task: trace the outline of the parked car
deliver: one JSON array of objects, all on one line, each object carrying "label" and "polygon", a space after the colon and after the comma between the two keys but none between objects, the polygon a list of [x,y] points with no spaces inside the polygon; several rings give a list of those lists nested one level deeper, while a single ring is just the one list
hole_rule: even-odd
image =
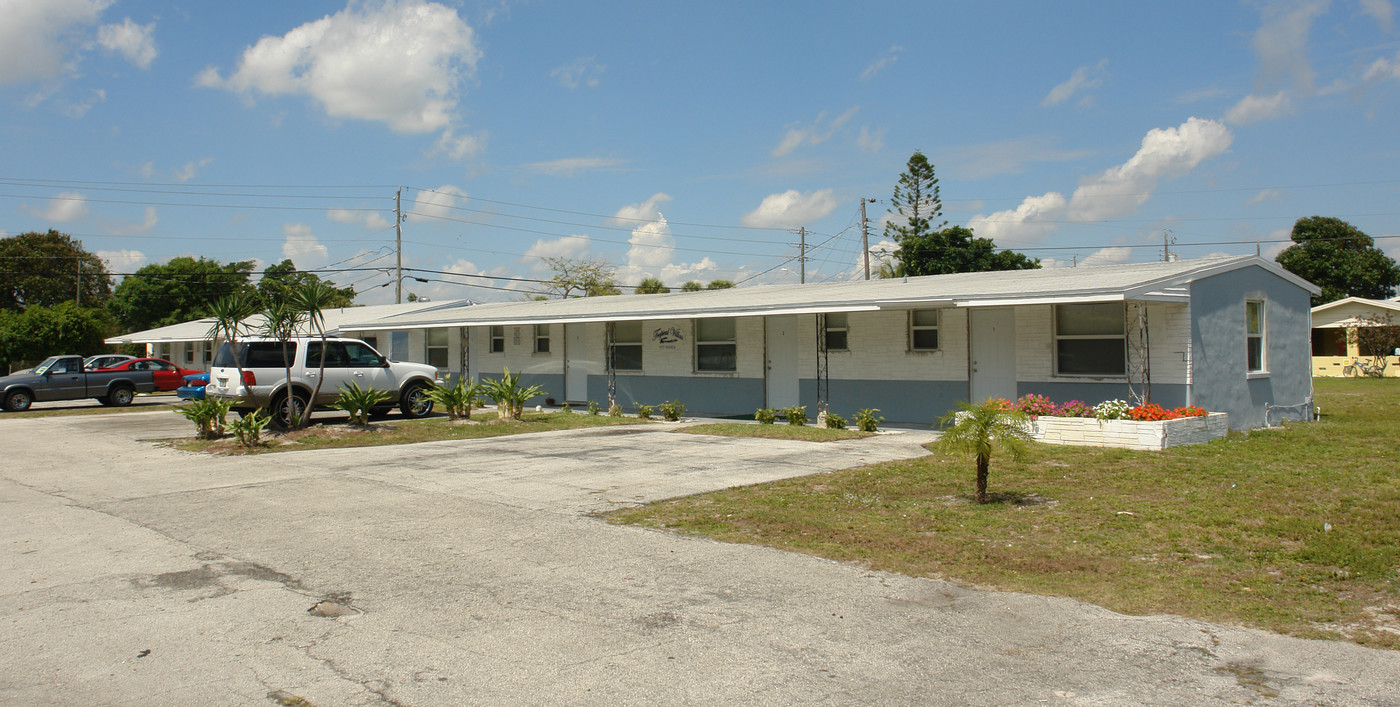
[{"label": "parked car", "polygon": [[152,371],[129,371],[113,370],[88,372],[84,370],[84,359],[80,356],[52,356],[28,371],[0,377],[0,405],[6,411],[20,412],[28,409],[33,402],[94,398],[104,405],[115,406],[129,406],[138,392],[154,392],[155,386]]},{"label": "parked car", "polygon": [[206,396],[206,388],[209,383],[209,374],[205,372],[184,376],[184,384],[176,389],[177,398],[191,400],[203,400]]},{"label": "parked car", "polygon": [[164,359],[154,358],[137,358],[110,365],[96,370],[151,371],[157,391],[172,391],[181,386],[186,376],[203,373],[199,370],[182,368]]},{"label": "parked car", "polygon": [[90,355],[84,359],[84,366],[85,370],[92,370],[111,367],[123,362],[137,358],[129,355],[113,354]]},{"label": "parked car", "polygon": [[289,426],[286,400],[291,396],[293,413],[299,416],[308,414],[317,407],[326,407],[338,399],[341,389],[353,382],[363,389],[380,391],[390,394],[383,406],[374,410],[373,414],[384,414],[395,406],[408,418],[423,418],[432,412],[433,404],[427,392],[443,382],[437,369],[432,365],[391,361],[363,341],[356,339],[332,338],[325,343],[325,372],[316,401],[310,400],[318,380],[323,345],[321,339],[300,337],[283,342],[270,339],[238,340],[236,362],[233,347],[225,341],[213,358],[207,395],[234,401],[233,409],[243,415],[263,407],[272,415],[273,425],[283,428]]}]

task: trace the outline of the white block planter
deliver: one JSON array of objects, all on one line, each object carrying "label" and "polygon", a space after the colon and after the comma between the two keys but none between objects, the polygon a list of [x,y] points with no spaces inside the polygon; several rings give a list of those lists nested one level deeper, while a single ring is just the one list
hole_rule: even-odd
[{"label": "white block planter", "polygon": [[1031,422],[1030,435],[1037,441],[1053,444],[1125,448],[1139,450],[1159,450],[1182,445],[1197,444],[1224,437],[1228,434],[1228,415],[1224,413],[1210,413],[1204,417],[1194,417],[1160,421],[1100,420],[1093,418],[1075,418],[1042,416]]}]

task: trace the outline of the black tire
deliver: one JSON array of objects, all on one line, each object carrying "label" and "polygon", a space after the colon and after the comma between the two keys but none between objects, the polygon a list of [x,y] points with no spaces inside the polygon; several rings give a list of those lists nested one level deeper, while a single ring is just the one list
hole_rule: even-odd
[{"label": "black tire", "polygon": [[6,397],[5,395],[3,407],[5,411],[14,412],[22,412],[28,410],[33,402],[30,394],[26,391],[20,390],[10,392]]},{"label": "black tire", "polygon": [[134,389],[126,385],[118,385],[110,389],[106,398],[106,403],[111,406],[122,407],[130,405],[134,399],[135,393]]},{"label": "black tire", "polygon": [[434,403],[428,396],[428,386],[421,383],[412,383],[407,386],[402,393],[399,407],[401,413],[405,418],[414,419],[420,419],[428,416],[432,412]]},{"label": "black tire", "polygon": [[[270,426],[276,430],[285,431],[291,428],[287,413],[286,396],[284,392],[274,398],[269,406],[268,411],[271,417]],[[308,422],[310,413],[307,405],[308,397],[306,393],[296,392],[293,396],[293,412],[297,413],[303,423]]]},{"label": "black tire", "polygon": [[370,419],[381,419],[388,416],[392,412],[393,408],[391,407],[377,407],[370,410],[368,415]]}]

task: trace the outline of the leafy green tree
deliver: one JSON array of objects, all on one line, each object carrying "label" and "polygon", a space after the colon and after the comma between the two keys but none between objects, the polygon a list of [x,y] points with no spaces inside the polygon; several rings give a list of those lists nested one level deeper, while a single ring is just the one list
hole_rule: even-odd
[{"label": "leafy green tree", "polygon": [[353,286],[341,288],[313,273],[298,271],[291,259],[284,259],[281,263],[267,267],[257,285],[257,292],[265,303],[275,299],[292,297],[296,292],[310,283],[323,283],[329,289],[325,309],[334,309],[352,306],[356,295]]},{"label": "leafy green tree", "polygon": [[649,277],[644,279],[635,287],[635,294],[652,294],[669,293],[671,290],[660,279],[653,277]]},{"label": "leafy green tree", "polygon": [[735,283],[729,280],[717,279],[709,282],[705,289],[713,290],[729,289],[735,287]]},{"label": "leafy green tree", "polygon": [[102,259],[83,248],[81,243],[66,234],[50,229],[47,233],[27,232],[0,240],[0,309],[20,310],[33,305],[51,307],[79,296],[82,306],[105,306],[112,296],[111,278]]},{"label": "leafy green tree", "polygon": [[938,425],[946,428],[935,444],[943,451],[958,454],[968,454],[974,457],[976,473],[976,501],[980,504],[987,503],[987,488],[990,460],[997,451],[1004,451],[1012,460],[1022,457],[1025,444],[1031,440],[1028,430],[1029,418],[1024,412],[1009,408],[1004,400],[988,399],[978,404],[960,403],[959,409],[941,418]]},{"label": "leafy green tree", "polygon": [[962,226],[952,226],[934,232],[905,238],[896,254],[899,261],[894,269],[898,275],[914,276],[969,272],[1035,269],[1040,267],[1039,260],[1014,251],[998,251],[991,239],[976,237],[972,230]]},{"label": "leafy green tree", "polygon": [[545,262],[553,271],[552,277],[545,285],[551,293],[562,298],[589,296],[620,295],[615,266],[605,260],[584,258],[578,259],[563,257],[544,257]]},{"label": "leafy green tree", "polygon": [[70,354],[86,354],[103,350],[105,336],[112,326],[107,312],[99,307],[79,307],[71,300],[50,307],[31,305],[22,311],[0,310],[0,362],[4,362],[7,373],[11,364],[22,362],[37,362],[51,355]]},{"label": "leafy green tree", "polygon": [[680,291],[685,292],[695,292],[702,291],[705,289],[703,284],[698,281],[692,280],[686,282],[680,287]]},{"label": "leafy green tree", "polygon": [[205,258],[176,257],[164,264],[151,264],[126,277],[117,286],[109,308],[123,331],[138,331],[196,319],[210,315],[210,304],[220,298],[242,292],[253,291],[248,278],[254,267],[253,261],[242,261],[225,264]]},{"label": "leafy green tree", "polygon": [[905,172],[901,174],[892,196],[889,212],[903,219],[902,223],[892,218],[885,226],[885,236],[903,245],[905,239],[922,237],[944,227],[946,222],[940,222],[934,226],[933,221],[942,217],[940,191],[933,164],[918,150],[908,160]]},{"label": "leafy green tree", "polygon": [[1400,266],[1375,246],[1372,238],[1348,222],[1336,218],[1313,216],[1299,219],[1292,228],[1291,239],[1294,243],[1276,256],[1276,261],[1288,271],[1319,286],[1322,294],[1311,299],[1314,306],[1352,296],[1372,299],[1385,299],[1393,296],[1400,283]]}]

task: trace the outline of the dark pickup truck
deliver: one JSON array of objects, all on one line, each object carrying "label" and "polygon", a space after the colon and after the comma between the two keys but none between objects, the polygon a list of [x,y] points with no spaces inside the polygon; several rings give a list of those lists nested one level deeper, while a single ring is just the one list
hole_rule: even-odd
[{"label": "dark pickup truck", "polygon": [[130,405],[137,392],[155,392],[156,386],[151,371],[105,371],[85,372],[82,356],[55,356],[47,359],[32,369],[0,378],[0,404],[4,411],[17,412],[27,410],[33,402],[71,400],[93,397],[104,405],[123,406]]}]

